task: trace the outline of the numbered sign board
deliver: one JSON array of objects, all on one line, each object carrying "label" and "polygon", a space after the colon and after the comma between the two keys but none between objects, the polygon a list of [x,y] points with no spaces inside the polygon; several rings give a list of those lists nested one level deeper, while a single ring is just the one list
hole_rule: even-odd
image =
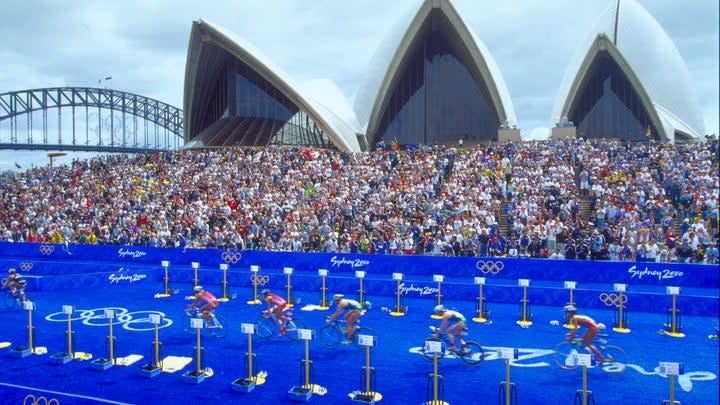
[{"label": "numbered sign board", "polygon": [[441,341],[437,341],[427,340],[425,342],[425,351],[428,353],[442,353],[444,352]]},{"label": "numbered sign board", "polygon": [[298,337],[299,339],[304,340],[312,340],[313,336],[312,330],[308,329],[298,329],[297,331]]},{"label": "numbered sign board", "polygon": [[684,374],[684,364],[675,362],[659,362],[659,373],[666,375],[680,375]]},{"label": "numbered sign board", "polygon": [[63,305],[62,308],[62,313],[65,314],[69,315],[73,314],[74,310],[73,306],[69,305]]},{"label": "numbered sign board", "polygon": [[251,265],[250,267],[250,271],[253,272],[258,272],[259,270],[259,266],[255,265]]},{"label": "numbered sign board", "polygon": [[594,365],[595,364],[593,355],[585,353],[578,353],[576,354],[575,355],[575,364],[579,366],[589,367]]},{"label": "numbered sign board", "polygon": [[115,317],[115,311],[112,309],[105,309],[104,312],[105,318],[111,319]]},{"label": "numbered sign board", "polygon": [[614,291],[619,292],[625,292],[626,290],[626,284],[623,284],[618,283],[614,284]]},{"label": "numbered sign board", "polygon": [[678,287],[668,286],[666,289],[666,293],[669,295],[679,295],[680,293],[680,287]]},{"label": "numbered sign board", "polygon": [[565,281],[564,284],[564,288],[567,289],[575,289],[576,287],[576,282],[574,281]]},{"label": "numbered sign board", "polygon": [[157,325],[159,325],[162,317],[158,314],[150,314],[149,317],[150,323]]},{"label": "numbered sign board", "polygon": [[501,359],[505,359],[514,360],[518,359],[519,353],[518,349],[514,348],[498,348],[498,357]]},{"label": "numbered sign board", "polygon": [[518,279],[518,285],[521,287],[528,287],[530,283],[530,280],[528,279]]},{"label": "numbered sign board", "polygon": [[199,262],[193,262],[191,263],[192,267],[192,268],[197,269],[199,268]]},{"label": "numbered sign board", "polygon": [[247,323],[242,323],[241,326],[241,332],[245,334],[254,334],[255,332],[255,324]]},{"label": "numbered sign board", "polygon": [[170,263],[170,262],[166,260],[162,260],[164,261],[161,261],[161,265],[164,267],[169,267]]},{"label": "numbered sign board", "polygon": [[223,270],[224,271],[228,269],[228,264],[226,263],[221,263],[219,266],[220,270]]},{"label": "numbered sign board", "polygon": [[283,273],[286,275],[291,275],[293,272],[293,268],[289,267],[285,267],[283,270]]},{"label": "numbered sign board", "polygon": [[204,326],[204,319],[200,318],[191,318],[190,320],[190,324],[191,328],[196,329],[202,329]]},{"label": "numbered sign board", "polygon": [[366,346],[371,347],[375,345],[375,336],[369,335],[358,335],[358,344],[361,346]]},{"label": "numbered sign board", "polygon": [[35,307],[34,302],[28,301],[24,301],[23,304],[23,309],[29,311],[34,309]]},{"label": "numbered sign board", "polygon": [[318,271],[318,275],[321,276],[327,276],[328,272],[328,270],[326,269],[319,269]]},{"label": "numbered sign board", "polygon": [[485,285],[486,279],[485,277],[474,277],[474,283],[477,285]]},{"label": "numbered sign board", "polygon": [[433,275],[433,281],[436,282],[443,282],[444,280],[444,276],[442,275]]},{"label": "numbered sign board", "polygon": [[355,277],[358,278],[364,278],[365,276],[365,271],[355,271]]},{"label": "numbered sign board", "polygon": [[393,280],[397,280],[399,281],[403,279],[403,274],[401,273],[392,273],[392,276]]}]

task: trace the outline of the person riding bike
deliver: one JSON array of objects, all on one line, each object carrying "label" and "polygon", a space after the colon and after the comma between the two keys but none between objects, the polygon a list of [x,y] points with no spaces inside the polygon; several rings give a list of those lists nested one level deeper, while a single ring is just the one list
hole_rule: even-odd
[{"label": "person riding bike", "polygon": [[569,323],[569,324],[573,325],[573,329],[565,335],[568,341],[572,341],[578,332],[580,327],[583,326],[588,327],[581,339],[582,343],[593,353],[596,355],[598,363],[601,364],[605,361],[601,351],[592,343],[600,331],[606,327],[603,323],[598,323],[593,319],[588,316],[579,314],[577,308],[572,305],[565,305],[564,310]]},{"label": "person riding bike", "polygon": [[22,274],[18,273],[15,268],[10,268],[8,271],[8,276],[3,284],[2,288],[4,289],[9,288],[12,294],[17,298],[23,298],[27,282]]},{"label": "person riding bike", "polygon": [[262,314],[266,316],[274,315],[274,319],[280,331],[281,336],[287,332],[286,327],[287,321],[290,319],[288,315],[284,313],[288,303],[287,300],[279,295],[273,293],[268,289],[263,289],[262,294],[263,298],[268,305],[267,309]]},{"label": "person riding bike", "polygon": [[197,307],[202,314],[206,321],[206,325],[212,325],[212,312],[218,307],[219,303],[218,299],[213,294],[206,290],[201,286],[198,285],[193,288],[194,296],[191,298],[194,300],[185,310],[186,313],[192,309]]},{"label": "person riding bike", "polygon": [[347,323],[346,332],[346,340],[341,343],[345,345],[352,343],[352,338],[358,318],[363,315],[371,306],[370,302],[366,301],[362,304],[355,300],[344,298],[344,294],[334,294],[333,299],[336,306],[336,310],[335,313],[327,317],[326,323],[330,324],[336,319],[345,313],[344,318]]},{"label": "person riding bike", "polygon": [[[441,317],[442,321],[438,328],[432,333],[433,338],[439,338],[441,333],[445,330],[450,343],[449,350],[457,353],[458,351],[455,344],[456,337],[462,349],[463,348],[460,354],[464,354],[464,348],[465,343],[462,337],[462,333],[467,329],[466,318],[459,311],[449,310],[442,305],[436,305],[433,312]],[[448,327],[447,325],[452,322],[455,322]]]}]

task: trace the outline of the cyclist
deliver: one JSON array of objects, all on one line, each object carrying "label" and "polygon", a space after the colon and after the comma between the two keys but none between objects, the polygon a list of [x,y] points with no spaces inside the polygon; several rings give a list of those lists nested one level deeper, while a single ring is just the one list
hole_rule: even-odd
[{"label": "cyclist", "polygon": [[333,299],[336,306],[336,310],[335,313],[327,317],[326,323],[330,323],[345,313],[344,318],[347,323],[347,326],[345,330],[346,336],[346,340],[341,343],[345,345],[352,343],[352,338],[358,318],[366,312],[371,306],[370,302],[366,301],[362,304],[355,300],[344,298],[344,294],[334,294]]},{"label": "cyclist", "polygon": [[[434,307],[434,313],[442,317],[442,321],[439,327],[435,329],[432,335],[436,340],[445,329],[450,345],[448,349],[453,352],[458,352],[455,343],[455,337],[458,341],[462,350],[459,354],[465,354],[464,344],[466,344],[462,338],[462,334],[467,328],[466,323],[466,319],[463,314],[453,310],[449,310],[442,305],[438,305]],[[447,326],[450,322],[455,322],[451,325]]]},{"label": "cyclist", "polygon": [[571,342],[575,337],[580,327],[584,326],[588,328],[583,335],[581,341],[590,351],[596,355],[597,359],[600,364],[604,363],[604,358],[600,350],[592,343],[600,331],[605,328],[605,325],[597,322],[588,316],[579,314],[577,308],[572,305],[566,305],[564,308],[565,313],[569,323],[573,325],[573,329],[568,333],[566,335],[566,339]]},{"label": "cyclist", "polygon": [[25,279],[21,274],[17,272],[15,268],[10,268],[8,271],[8,276],[3,284],[2,288],[4,289],[9,288],[14,297],[19,298],[24,298],[24,294],[27,283]]},{"label": "cyclist", "polygon": [[[206,325],[212,325],[213,310],[218,307],[219,303],[218,299],[213,294],[206,290],[201,286],[194,286],[193,293],[194,291],[193,302],[185,310],[186,314],[188,312],[193,308],[197,307],[202,314],[206,321]],[[218,326],[222,328],[222,325]]]},{"label": "cyclist", "polygon": [[280,330],[280,336],[284,335],[287,331],[285,325],[289,319],[288,315],[284,313],[288,303],[282,296],[272,293],[269,289],[265,289],[261,292],[263,297],[268,306],[266,310],[262,314],[268,316],[272,314],[275,321]]}]

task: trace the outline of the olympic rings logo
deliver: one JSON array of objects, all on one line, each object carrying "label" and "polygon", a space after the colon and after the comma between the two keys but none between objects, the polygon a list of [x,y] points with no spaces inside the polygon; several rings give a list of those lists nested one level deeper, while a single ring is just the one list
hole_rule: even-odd
[{"label": "olympic rings logo", "polygon": [[[113,310],[115,313],[115,320],[112,324],[121,325],[125,329],[131,331],[150,331],[155,329],[155,325],[150,320],[150,315],[160,315],[161,321],[158,327],[160,329],[171,326],[174,322],[165,316],[163,312],[151,310],[129,312],[128,309],[120,307],[104,307],[85,310],[76,310],[74,314],[70,317],[70,321],[82,320],[83,325],[100,327],[109,325],[109,320],[105,315],[105,310]],[[63,322],[67,321],[67,313],[59,312],[46,315],[45,320],[53,322]]]},{"label": "olympic rings logo", "polygon": [[33,268],[33,263],[27,262],[21,262],[19,268],[24,271],[28,271]]},{"label": "olympic rings logo", "polygon": [[476,263],[476,267],[481,273],[486,274],[491,274],[495,275],[502,271],[504,267],[504,263],[501,261],[485,261],[481,260]]},{"label": "olympic rings logo", "polygon": [[42,255],[49,255],[53,253],[55,249],[55,246],[53,245],[43,244],[39,246],[39,250]]},{"label": "olympic rings logo", "polygon": [[228,251],[224,251],[221,255],[222,260],[226,263],[231,264],[235,264],[239,262],[242,256],[240,252],[239,251],[231,250],[226,250]]},{"label": "olympic rings logo", "polygon": [[[23,405],[41,405],[41,400],[43,405],[60,405],[59,400],[55,398],[49,399],[43,396],[38,397],[36,398],[33,394],[29,394],[24,397],[23,401]],[[30,402],[26,401],[30,400]]]},{"label": "olympic rings logo", "polygon": [[269,280],[269,276],[267,275],[261,275],[253,274],[250,278],[254,286],[264,286]]},{"label": "olympic rings logo", "polygon": [[613,306],[618,307],[627,303],[628,299],[627,295],[619,295],[611,293],[612,294],[605,293],[601,293],[599,296],[600,301],[604,303],[607,306]]}]

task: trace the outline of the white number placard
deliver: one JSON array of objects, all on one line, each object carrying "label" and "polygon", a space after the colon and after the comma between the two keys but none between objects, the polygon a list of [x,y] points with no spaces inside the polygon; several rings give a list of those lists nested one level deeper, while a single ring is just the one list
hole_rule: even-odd
[{"label": "white number placard", "polygon": [[327,276],[328,274],[328,270],[326,269],[319,269],[318,271],[318,275],[321,276]]},{"label": "white number placard", "polygon": [[588,367],[592,366],[592,356],[591,354],[583,353],[579,353],[575,354],[575,364],[579,366],[583,366]]},{"label": "white number placard", "polygon": [[358,278],[364,278],[365,276],[365,271],[363,271],[357,270],[359,271],[355,271],[355,277]]},{"label": "white number placard", "polygon": [[150,323],[157,325],[160,324],[161,320],[161,316],[158,314],[150,314],[149,317]]},{"label": "white number placard", "polygon": [[627,287],[627,285],[625,284],[618,283],[614,284],[614,291],[619,292],[625,292]]},{"label": "white number placard", "polygon": [[24,301],[23,304],[23,309],[29,311],[34,309],[34,302],[30,301]]},{"label": "white number placard", "polygon": [[241,323],[241,332],[245,334],[254,334],[255,332],[255,324],[249,323]]},{"label": "white number placard", "polygon": [[474,277],[474,283],[477,285],[485,285],[486,281],[486,278],[484,277]]},{"label": "white number placard", "polygon": [[222,271],[228,270],[228,264],[226,263],[221,263],[219,266],[220,270],[224,270]]},{"label": "white number placard", "polygon": [[115,317],[115,311],[112,309],[106,309],[105,308],[104,313],[105,318],[111,319]]},{"label": "white number placard", "polygon": [[669,286],[667,287],[666,288],[666,293],[669,295],[679,295],[680,293],[680,287]]},{"label": "white number placard", "polygon": [[528,279],[518,279],[518,285],[521,287],[528,287],[530,283],[530,280]]},{"label": "white number placard", "polygon": [[444,276],[442,275],[433,275],[433,281],[436,282],[443,282],[444,280]]},{"label": "white number placard", "polygon": [[680,375],[684,374],[684,367],[682,363],[672,362],[659,362],[659,373],[666,375]]},{"label": "white number placard", "polygon": [[199,262],[192,262],[191,264],[193,269],[198,269],[199,267]]},{"label": "white number placard", "polygon": [[293,272],[293,268],[291,267],[284,267],[283,272],[286,275],[291,275]]},{"label": "white number placard", "polygon": [[508,359],[513,360],[518,359],[518,349],[514,348],[498,348],[498,357],[502,359]]},{"label": "white number placard", "polygon": [[425,351],[429,353],[443,353],[442,343],[443,342],[439,341],[426,340],[425,343]]},{"label": "white number placard", "polygon": [[361,346],[369,346],[371,347],[375,345],[375,337],[370,335],[358,335],[358,344]]},{"label": "white number placard", "polygon": [[567,289],[575,289],[576,287],[576,282],[574,281],[565,281],[564,284],[564,288]]},{"label": "white number placard", "polygon": [[393,280],[401,281],[403,278],[403,274],[401,273],[392,273],[392,276]]},{"label": "white number placard", "polygon": [[69,305],[63,305],[62,308],[62,313],[70,315],[73,314],[74,310],[73,306]]},{"label": "white number placard", "polygon": [[259,266],[257,265],[251,265],[250,267],[250,271],[253,272],[257,273],[259,270]]},{"label": "white number placard", "polygon": [[161,261],[161,266],[164,267],[169,267],[170,263],[170,262],[166,260],[162,260],[164,261]]},{"label": "white number placard", "polygon": [[190,324],[191,328],[196,329],[202,329],[204,326],[205,320],[201,318],[191,318],[190,320]]},{"label": "white number placard", "polygon": [[299,339],[304,340],[312,340],[312,330],[308,329],[298,329],[297,331],[298,337]]}]

